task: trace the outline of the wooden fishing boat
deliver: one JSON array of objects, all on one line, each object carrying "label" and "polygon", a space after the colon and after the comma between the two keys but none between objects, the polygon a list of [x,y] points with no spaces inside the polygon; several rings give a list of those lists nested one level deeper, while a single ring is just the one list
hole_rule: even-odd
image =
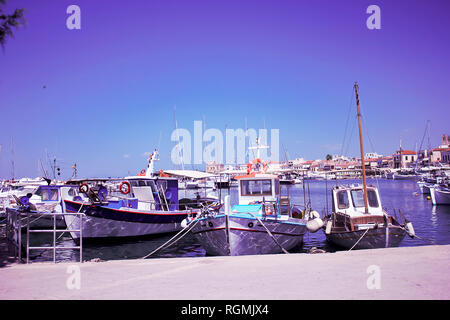
[{"label": "wooden fishing boat", "polygon": [[[175,232],[182,229],[181,223],[188,215],[198,211],[197,209],[187,209],[185,202],[181,211],[178,195],[178,179],[153,175],[153,164],[155,151],[150,157],[148,167],[135,176],[126,177],[122,179],[93,179],[76,181],[72,180],[71,183],[79,183],[79,192],[87,196],[87,200],[77,196],[63,199],[67,212],[81,212],[86,215],[82,222],[83,238],[107,238],[132,237]],[[71,215],[64,217],[67,226],[77,229],[81,226],[80,217]],[[79,233],[71,231],[72,239],[79,240]]]},{"label": "wooden fishing boat", "polygon": [[401,225],[398,220],[383,209],[378,190],[375,186],[367,186],[366,179],[361,123],[361,115],[359,103],[358,86],[355,82],[354,87],[356,98],[362,168],[362,185],[341,186],[337,186],[332,189],[332,213],[324,218],[325,222],[323,229],[325,233],[327,240],[336,245],[350,249],[365,249],[389,247],[394,247],[398,246],[406,235],[414,236],[414,231],[411,223],[405,219]]},{"label": "wooden fishing boat", "polygon": [[[238,180],[238,203],[232,207],[229,202],[229,196],[225,197],[224,211],[212,210],[203,214],[197,220],[191,230],[208,255],[244,255],[271,254],[285,252],[301,244],[307,228],[307,222],[299,208],[291,205],[289,197],[281,195],[279,176],[265,173],[267,166],[259,157],[259,151],[257,159],[248,165],[248,175],[234,177]],[[189,223],[195,220],[191,219]]]}]

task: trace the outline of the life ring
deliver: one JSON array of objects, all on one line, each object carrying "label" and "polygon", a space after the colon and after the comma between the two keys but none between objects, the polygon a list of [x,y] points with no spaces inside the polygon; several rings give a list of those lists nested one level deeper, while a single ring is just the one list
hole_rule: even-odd
[{"label": "life ring", "polygon": [[146,174],[146,170],[144,168],[142,171],[141,169],[141,174],[144,175]]},{"label": "life ring", "polygon": [[79,192],[82,193],[87,193],[89,191],[89,187],[87,183],[82,183],[79,188]]},{"label": "life ring", "polygon": [[265,208],[265,214],[268,215],[272,215],[274,213],[274,209],[272,205],[270,204],[268,205],[266,205]]},{"label": "life ring", "polygon": [[131,186],[129,182],[125,181],[124,181],[120,184],[119,189],[122,194],[128,194],[131,190]]}]

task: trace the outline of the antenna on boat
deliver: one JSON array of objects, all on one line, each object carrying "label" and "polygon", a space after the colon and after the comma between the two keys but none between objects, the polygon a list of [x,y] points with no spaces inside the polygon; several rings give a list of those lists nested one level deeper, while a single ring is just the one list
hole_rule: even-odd
[{"label": "antenna on boat", "polygon": [[[184,169],[184,159],[183,161],[184,145],[183,147],[183,152],[181,151],[179,137],[177,124],[176,113],[176,106],[174,106],[174,116],[175,130],[177,134],[178,145],[178,149],[181,160],[181,166],[183,171]],[[184,140],[183,143],[184,144]]]},{"label": "antenna on boat", "polygon": [[354,87],[355,91],[357,108],[357,112],[359,131],[360,144],[361,158],[362,171],[363,187],[363,192],[365,209],[365,213],[369,213],[368,208],[367,188],[366,183],[366,176],[365,167],[364,154],[363,139],[362,134],[361,119],[361,115],[359,101],[358,86],[357,82],[355,82]]},{"label": "antenna on boat", "polygon": [[14,155],[14,147],[13,138],[11,135],[11,168],[12,176],[12,180],[14,180],[15,176],[15,172]]},{"label": "antenna on boat", "polygon": [[259,141],[259,137],[257,137],[256,140],[256,146],[254,147],[249,147],[249,149],[255,149],[257,150],[257,154],[256,158],[259,159],[261,158],[260,153],[260,149],[267,149],[270,147],[266,145],[261,145]]},{"label": "antenna on boat", "polygon": [[145,176],[147,177],[151,177],[154,173],[154,161],[158,161],[159,159],[159,154],[157,149],[156,148],[150,156],[149,154],[149,160],[146,172],[145,171]]}]

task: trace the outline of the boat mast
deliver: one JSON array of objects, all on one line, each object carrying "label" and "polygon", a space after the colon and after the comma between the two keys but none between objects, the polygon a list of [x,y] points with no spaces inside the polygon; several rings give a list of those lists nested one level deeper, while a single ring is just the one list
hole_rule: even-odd
[{"label": "boat mast", "polygon": [[360,145],[361,157],[362,171],[363,187],[363,192],[365,209],[365,213],[369,213],[368,208],[367,188],[366,183],[365,163],[364,158],[364,151],[362,135],[361,119],[361,115],[359,102],[358,85],[355,81],[354,88],[356,97],[357,111],[359,130]]}]

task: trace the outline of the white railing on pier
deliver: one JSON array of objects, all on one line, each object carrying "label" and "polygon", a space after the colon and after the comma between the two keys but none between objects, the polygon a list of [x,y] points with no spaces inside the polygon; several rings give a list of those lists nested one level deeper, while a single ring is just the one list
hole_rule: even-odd
[{"label": "white railing on pier", "polygon": [[[82,262],[82,238],[83,221],[85,214],[80,212],[74,213],[62,212],[64,213],[21,212],[8,208],[7,211],[6,236],[14,250],[14,256],[22,263],[22,228],[26,228],[26,238],[25,243],[26,251],[26,263],[29,263],[30,250],[53,250],[53,262],[56,263],[56,250],[79,250],[79,261]],[[58,246],[56,235],[58,233],[62,234],[68,232],[79,232],[79,246]],[[53,235],[52,246],[30,246],[30,235],[33,233],[52,233]],[[64,229],[57,229],[57,218],[62,218],[67,215],[76,216],[79,218],[79,228],[73,229],[69,226]],[[45,217],[51,217],[52,221],[52,228],[48,229],[31,229],[33,223]]]}]

